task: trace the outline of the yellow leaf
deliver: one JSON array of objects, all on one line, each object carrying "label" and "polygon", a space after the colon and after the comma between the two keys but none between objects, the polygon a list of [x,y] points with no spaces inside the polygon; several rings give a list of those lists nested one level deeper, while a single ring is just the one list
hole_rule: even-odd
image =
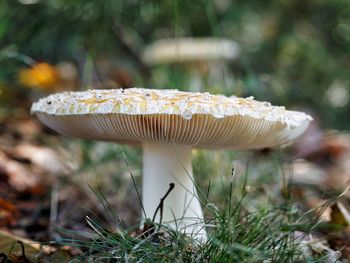
[{"label": "yellow leaf", "polygon": [[53,66],[47,63],[37,63],[30,68],[28,69],[22,69],[18,74],[18,78],[20,83],[25,86],[33,88],[38,88],[46,90],[50,90],[54,89],[56,84],[58,83],[60,78],[59,75],[59,71]]}]

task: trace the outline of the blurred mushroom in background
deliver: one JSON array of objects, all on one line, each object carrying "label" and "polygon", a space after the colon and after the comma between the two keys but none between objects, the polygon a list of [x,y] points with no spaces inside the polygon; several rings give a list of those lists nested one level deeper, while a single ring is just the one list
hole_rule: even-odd
[{"label": "blurred mushroom in background", "polygon": [[[240,50],[238,44],[232,40],[216,38],[177,38],[175,39],[165,39],[156,41],[145,49],[143,55],[143,59],[147,65],[176,65],[186,67],[184,68],[190,72],[190,77],[189,90],[193,92],[206,91],[205,87],[213,85],[222,84],[226,88],[230,78],[227,63],[237,60],[240,54]],[[165,83],[159,83],[162,85]]]}]

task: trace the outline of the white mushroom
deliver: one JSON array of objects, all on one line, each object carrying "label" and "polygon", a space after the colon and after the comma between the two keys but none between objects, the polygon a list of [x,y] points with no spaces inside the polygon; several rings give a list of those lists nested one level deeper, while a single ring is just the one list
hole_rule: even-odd
[{"label": "white mushroom", "polygon": [[[65,135],[87,139],[112,141],[120,143],[131,142],[140,144],[143,148],[143,204],[147,217],[152,217],[158,204],[168,188],[170,183],[175,183],[175,188],[164,201],[163,222],[173,227],[177,226],[182,232],[198,234],[201,239],[206,236],[202,211],[192,173],[191,147],[210,148],[243,149],[253,149],[277,146],[284,144],[294,139],[303,133],[309,124],[311,117],[301,112],[287,111],[284,107],[272,106],[266,102],[259,102],[249,98],[226,97],[221,95],[211,95],[207,93],[193,93],[174,90],[156,90],[137,88],[124,90],[94,90],[79,92],[69,92],[54,94],[40,100],[32,105],[31,111],[47,126]],[[159,212],[156,219],[159,220]]]},{"label": "white mushroom", "polygon": [[189,89],[192,91],[200,91],[204,85],[203,84],[203,79],[208,78],[209,82],[216,84],[224,79],[223,76],[226,76],[227,68],[227,62],[236,60],[239,57],[240,51],[238,44],[231,40],[219,38],[178,38],[174,39],[164,39],[156,41],[145,49],[143,55],[143,59],[147,65],[163,65],[180,64],[186,67],[186,70],[190,71],[192,76],[190,79]]},{"label": "white mushroom", "polygon": [[208,62],[208,61],[231,60],[237,59],[239,55],[239,48],[237,43],[231,40],[214,38],[178,38],[176,39],[168,39],[158,40],[146,48],[143,54],[143,58],[145,62],[151,65],[158,64],[184,63],[199,62],[203,61]]}]

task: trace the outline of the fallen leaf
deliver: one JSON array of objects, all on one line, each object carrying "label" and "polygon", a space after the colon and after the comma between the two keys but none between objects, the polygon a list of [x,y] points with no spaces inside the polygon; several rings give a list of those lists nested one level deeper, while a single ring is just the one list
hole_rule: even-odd
[{"label": "fallen leaf", "polygon": [[308,128],[304,134],[295,142],[294,146],[294,150],[296,157],[301,158],[305,158],[313,160],[313,159],[319,155],[319,152],[323,151],[324,147],[324,133],[322,129],[320,128],[320,124],[318,120],[314,120],[316,121],[311,122]]},{"label": "fallen leaf", "polygon": [[330,247],[330,248],[341,251],[341,258],[344,259],[350,259],[350,244],[349,231],[342,231],[334,234],[334,233],[328,236],[328,243]]},{"label": "fallen leaf", "polygon": [[28,68],[26,68],[19,71],[18,76],[19,81],[23,86],[33,88],[40,89],[44,91],[50,91],[55,90],[56,86],[60,79],[59,71],[52,65],[45,63],[37,63]]},{"label": "fallen leaf", "polygon": [[38,243],[31,240],[27,239],[17,236],[5,231],[0,230],[0,252],[1,252],[8,256],[12,253],[21,255],[22,253],[22,247],[17,245],[15,246],[14,247],[15,243],[19,241],[22,242],[24,250],[26,255],[36,255],[42,250],[46,251],[47,253],[52,252],[56,249],[53,247],[48,246],[44,245],[43,246]]},{"label": "fallen leaf", "polygon": [[[55,263],[68,262],[72,259],[73,255],[79,255],[71,253],[71,250],[65,248],[58,248],[46,245],[41,245],[40,243],[14,235],[8,232],[2,231],[0,229],[0,251],[3,254],[0,254],[0,262],[26,263],[35,262],[46,262]],[[6,259],[11,261],[1,261]],[[76,250],[75,253],[79,253]]]},{"label": "fallen leaf", "polygon": [[331,218],[330,223],[336,225],[342,226],[345,227],[350,226],[350,213],[342,203],[338,201],[339,202],[337,202],[331,206],[332,211],[331,212]]},{"label": "fallen leaf", "polygon": [[41,181],[40,177],[36,174],[33,173],[27,168],[23,165],[18,162],[14,161],[8,161],[7,165],[6,166],[6,170],[8,177],[8,181],[11,186],[15,189],[20,192],[29,192],[36,195],[42,195],[45,191],[45,189],[41,182]]},{"label": "fallen leaf", "polygon": [[331,220],[331,216],[332,210],[329,204],[328,200],[322,199],[315,196],[308,195],[304,195],[303,198],[303,202],[309,210],[313,210],[314,214],[320,219],[325,222],[329,222]]},{"label": "fallen leaf", "polygon": [[309,184],[320,185],[324,184],[325,180],[326,180],[327,174],[321,167],[311,162],[302,159],[298,159],[293,162],[291,167],[285,167],[286,171],[287,171],[292,168],[292,176],[291,180],[298,183],[305,184]]},{"label": "fallen leaf", "polygon": [[81,251],[77,252],[79,250],[75,250],[75,252],[73,252],[77,254],[72,254],[70,250],[69,250],[64,247],[60,248],[57,248],[54,252],[49,255],[48,255],[43,258],[47,261],[46,262],[54,263],[71,262],[73,256],[77,256],[82,254],[82,252]]},{"label": "fallen leaf", "polygon": [[324,261],[327,262],[333,263],[336,262],[341,257],[342,253],[338,250],[334,250],[328,246],[327,241],[327,240],[319,235],[315,234],[301,232],[296,230],[293,234],[294,239],[296,240],[299,245],[300,250],[306,259],[313,255],[324,255],[324,258],[328,261]]},{"label": "fallen leaf", "polygon": [[34,164],[42,168],[47,172],[54,174],[67,174],[67,168],[63,163],[63,162],[56,153],[55,151],[47,147],[37,146],[29,144],[21,144],[16,146],[14,150],[16,155],[27,159]]},{"label": "fallen leaf", "polygon": [[41,134],[42,130],[42,126],[35,120],[29,116],[24,116],[19,119],[17,118],[14,120],[10,121],[6,123],[7,132],[10,133],[15,134],[13,133],[20,135],[21,138],[25,140],[27,139],[29,140],[37,137]]},{"label": "fallen leaf", "polygon": [[0,226],[4,227],[5,226],[14,226],[19,218],[19,212],[15,205],[11,204],[11,203],[1,198],[0,199]]},{"label": "fallen leaf", "polygon": [[21,250],[21,254],[19,255],[12,252],[10,252],[8,256],[10,260],[14,263],[32,263],[32,261],[27,258],[25,252],[24,243],[21,241],[16,241],[13,246],[13,247],[17,244],[19,245]]},{"label": "fallen leaf", "polygon": [[[345,151],[333,160],[333,164],[327,167],[326,170],[327,173],[326,184],[332,187],[333,189],[338,190],[342,192],[346,186],[350,185],[350,173],[349,169],[350,165],[350,149]],[[349,192],[345,194],[349,197],[350,197],[350,192]]]},{"label": "fallen leaf", "polygon": [[37,195],[41,195],[45,192],[45,188],[42,183],[42,181],[39,175],[32,172],[24,165],[19,162],[10,159],[6,156],[0,151],[0,172],[7,177],[8,184],[16,190],[20,192],[29,192]]}]

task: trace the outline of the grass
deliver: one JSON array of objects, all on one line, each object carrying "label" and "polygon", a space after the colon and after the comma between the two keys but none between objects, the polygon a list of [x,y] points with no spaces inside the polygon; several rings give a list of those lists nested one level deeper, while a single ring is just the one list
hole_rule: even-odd
[{"label": "grass", "polygon": [[[318,257],[306,257],[303,251],[305,245],[296,239],[295,224],[300,215],[299,211],[293,207],[285,206],[271,207],[262,207],[253,212],[248,212],[239,204],[224,211],[217,210],[213,204],[208,204],[207,208],[212,212],[213,218],[207,223],[208,229],[208,240],[202,243],[162,225],[154,225],[154,231],[141,232],[123,230],[111,231],[103,227],[99,220],[87,218],[88,223],[94,231],[89,241],[77,241],[73,242],[87,252],[79,259],[83,261],[87,259],[95,261],[130,262],[264,262],[323,262],[322,254]],[[307,225],[312,228],[312,224]]]},{"label": "grass", "polygon": [[[298,205],[289,198],[283,198],[281,194],[267,201],[259,202],[259,196],[256,192],[248,191],[251,187],[249,177],[249,171],[244,175],[239,176],[232,172],[230,183],[225,185],[229,189],[225,199],[219,204],[215,204],[203,197],[206,217],[206,225],[209,239],[198,243],[195,236],[191,237],[185,235],[164,225],[152,223],[147,231],[140,231],[138,225],[128,229],[123,228],[123,224],[104,195],[101,190],[93,190],[106,211],[105,216],[107,220],[103,220],[92,214],[86,218],[88,225],[92,228],[90,233],[80,233],[80,237],[73,240],[65,240],[67,244],[79,247],[84,253],[75,260],[81,261],[102,262],[330,262],[327,253],[313,253],[311,247],[303,241],[305,236],[317,228],[317,218],[311,218],[308,213],[304,213],[299,209]],[[212,184],[211,183],[206,192],[209,196]],[[261,183],[261,177],[257,181]]]}]

